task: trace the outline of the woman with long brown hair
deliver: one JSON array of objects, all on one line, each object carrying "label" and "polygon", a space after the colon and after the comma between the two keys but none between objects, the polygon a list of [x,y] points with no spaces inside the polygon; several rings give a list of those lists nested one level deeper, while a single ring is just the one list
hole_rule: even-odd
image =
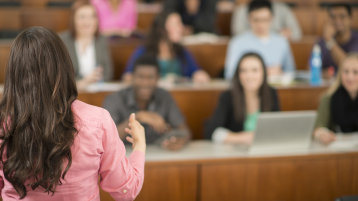
[{"label": "woman with long brown hair", "polygon": [[172,11],[165,11],[157,15],[152,25],[151,30],[143,46],[138,47],[133,54],[128,62],[125,72],[122,79],[127,82],[131,81],[135,61],[141,56],[145,54],[149,54],[153,55],[157,58],[159,65],[161,78],[169,78],[173,76],[177,78],[185,78],[192,79],[193,82],[200,83],[205,83],[210,81],[210,78],[208,74],[198,66],[194,58],[188,50],[181,44],[184,28],[179,14]]},{"label": "woman with long brown hair", "polygon": [[256,121],[260,112],[273,111],[279,111],[279,102],[277,96],[276,91],[267,84],[267,74],[265,65],[261,56],[256,53],[250,52],[243,55],[237,65],[237,68],[232,81],[231,89],[223,93],[220,97],[218,105],[211,119],[206,123],[205,132],[206,138],[211,139],[216,142],[234,144],[251,144],[256,126]]},{"label": "woman with long brown hair", "polygon": [[116,126],[106,110],[83,103],[77,99],[77,92],[71,59],[64,45],[56,33],[41,27],[32,27],[19,34],[12,45],[6,75],[3,97],[0,104],[0,140],[1,144],[0,151],[1,156],[0,181],[1,195],[4,200],[86,200],[99,200],[98,177],[102,189],[109,192],[116,199],[133,200],[140,191],[143,181],[145,146],[144,129],[135,119],[134,115],[131,116],[129,126],[126,130],[132,137],[128,137],[129,141],[133,143],[134,151],[127,160],[123,143],[119,138]]}]

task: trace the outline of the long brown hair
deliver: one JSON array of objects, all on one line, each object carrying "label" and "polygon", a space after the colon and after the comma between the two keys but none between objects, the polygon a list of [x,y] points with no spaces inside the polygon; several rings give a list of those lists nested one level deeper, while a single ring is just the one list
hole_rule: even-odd
[{"label": "long brown hair", "polygon": [[76,130],[74,126],[74,119],[70,104],[77,98],[77,91],[74,78],[74,71],[70,57],[63,43],[56,33],[41,27],[33,27],[24,31],[17,36],[11,47],[9,60],[7,66],[3,97],[0,103],[0,138],[2,142],[0,147],[1,161],[5,178],[11,183],[21,198],[26,196],[28,187],[35,189],[40,186],[48,193],[54,193],[57,185],[61,184],[61,178],[63,179],[71,165],[72,157],[70,149],[74,141]]},{"label": "long brown hair", "polygon": [[162,11],[161,13],[156,16],[153,22],[149,33],[144,45],[146,49],[146,51],[150,53],[150,54],[157,55],[159,54],[159,44],[162,40],[167,42],[174,57],[178,58],[183,62],[185,63],[184,56],[184,47],[179,43],[172,42],[169,37],[168,32],[166,29],[166,23],[168,18],[173,14],[179,14],[173,11]]},{"label": "long brown hair", "polygon": [[248,52],[242,56],[237,65],[237,67],[234,76],[232,80],[231,93],[232,93],[234,110],[234,114],[236,121],[242,121],[245,119],[246,113],[246,106],[245,95],[242,84],[240,80],[238,75],[239,73],[241,64],[244,59],[249,57],[253,57],[257,58],[260,62],[263,69],[262,69],[264,73],[263,82],[260,88],[258,93],[260,100],[260,107],[261,111],[269,111],[271,110],[273,105],[272,96],[272,91],[270,87],[267,82],[267,74],[266,67],[262,58],[259,54],[252,52]]}]

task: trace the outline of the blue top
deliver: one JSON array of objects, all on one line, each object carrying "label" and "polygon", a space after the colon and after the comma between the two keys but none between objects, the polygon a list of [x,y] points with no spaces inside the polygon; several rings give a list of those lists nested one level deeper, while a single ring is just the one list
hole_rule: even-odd
[{"label": "blue top", "polygon": [[[192,55],[185,49],[183,49],[183,59],[177,58],[177,61],[179,61],[181,70],[181,76],[191,78],[194,72],[200,69],[200,68],[195,61]],[[141,46],[142,47],[137,48],[135,52],[132,55],[126,66],[125,73],[132,72],[133,70],[134,64],[136,60],[137,59],[142,55],[144,54],[146,50],[145,47]],[[166,67],[164,66],[160,66],[166,64],[166,62],[160,61],[159,62],[159,63],[161,71],[161,76],[164,76],[162,70],[166,69]]]},{"label": "blue top", "polygon": [[271,33],[267,39],[268,40],[260,39],[250,31],[241,35],[235,36],[230,42],[228,48],[225,64],[225,79],[231,79],[236,70],[237,64],[240,59],[245,53],[250,52],[255,52],[261,55],[267,67],[279,65],[284,72],[295,72],[295,66],[294,61],[288,41],[284,37],[274,33]]}]

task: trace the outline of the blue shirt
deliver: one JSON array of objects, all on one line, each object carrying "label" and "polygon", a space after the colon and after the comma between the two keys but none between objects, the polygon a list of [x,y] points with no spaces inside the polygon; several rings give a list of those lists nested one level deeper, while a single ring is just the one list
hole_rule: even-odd
[{"label": "blue shirt", "polygon": [[234,37],[230,42],[228,47],[226,59],[225,64],[225,79],[231,79],[236,70],[238,62],[243,55],[248,52],[255,52],[261,55],[267,67],[280,65],[284,72],[295,72],[295,66],[289,43],[284,37],[274,33],[271,33],[269,37],[265,40],[259,38],[250,31],[238,36]]},{"label": "blue shirt", "polygon": [[[181,59],[177,58],[176,58],[178,62],[179,60],[180,66],[181,76],[191,78],[194,72],[200,69],[200,68],[195,61],[192,55],[185,49],[183,51],[183,56]],[[136,49],[136,50],[132,55],[130,59],[127,64],[125,71],[126,73],[128,72],[132,72],[134,67],[134,64],[136,60],[137,59],[146,52],[146,51],[145,47],[140,47]],[[159,65],[160,64],[163,62],[159,61]]]}]

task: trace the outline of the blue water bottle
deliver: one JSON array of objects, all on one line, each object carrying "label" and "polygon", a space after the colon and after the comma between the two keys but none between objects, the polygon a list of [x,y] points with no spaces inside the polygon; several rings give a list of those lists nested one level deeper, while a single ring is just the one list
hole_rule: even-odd
[{"label": "blue water bottle", "polygon": [[313,48],[313,49],[310,62],[310,84],[314,86],[322,85],[321,84],[322,80],[321,75],[322,64],[321,55],[321,50],[319,45],[317,44],[315,44]]}]

